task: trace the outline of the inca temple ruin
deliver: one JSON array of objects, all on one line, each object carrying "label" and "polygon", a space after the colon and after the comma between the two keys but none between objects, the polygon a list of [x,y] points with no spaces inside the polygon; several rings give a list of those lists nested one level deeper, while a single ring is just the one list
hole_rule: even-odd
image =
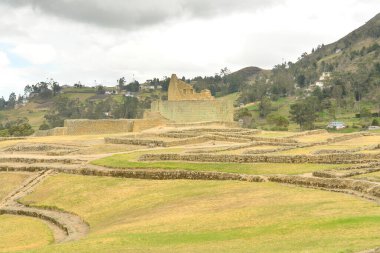
[{"label": "inca temple ruin", "polygon": [[168,90],[168,100],[159,100],[152,102],[150,110],[145,111],[143,119],[111,119],[91,120],[83,119],[65,120],[64,127],[60,127],[48,130],[40,131],[36,133],[37,136],[60,135],[75,135],[98,134],[106,134],[128,132],[139,132],[148,129],[169,124],[192,124],[197,123],[202,124],[210,123],[229,124],[233,124],[233,114],[234,110],[232,101],[221,99],[215,99],[209,90],[203,90],[197,93],[192,86],[181,80],[179,80],[175,74],[172,74]]},{"label": "inca temple ruin", "polygon": [[173,73],[168,90],[168,100],[166,101],[159,100],[152,103],[151,112],[158,113],[163,117],[173,122],[180,123],[203,122],[233,122],[233,103],[222,99],[215,99],[209,90],[202,90],[199,94],[194,90],[192,86],[177,78],[177,76]]}]

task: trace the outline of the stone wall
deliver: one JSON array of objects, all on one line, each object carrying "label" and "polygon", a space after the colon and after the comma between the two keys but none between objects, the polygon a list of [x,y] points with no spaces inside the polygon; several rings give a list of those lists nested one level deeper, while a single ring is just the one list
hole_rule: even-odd
[{"label": "stone wall", "polygon": [[47,130],[40,130],[35,132],[34,136],[40,137],[47,136],[58,136],[67,135],[68,129],[65,127],[59,127],[55,128]]},{"label": "stone wall", "polygon": [[141,161],[178,161],[201,162],[213,162],[236,163],[324,163],[328,164],[361,163],[377,162],[380,158],[380,154],[342,154],[320,155],[225,155],[203,154],[190,154],[186,155],[174,154],[145,154],[138,159]]},{"label": "stone wall", "polygon": [[239,123],[237,122],[231,122],[213,121],[208,121],[206,122],[197,122],[179,123],[174,123],[170,122],[166,124],[169,127],[181,128],[184,127],[195,127],[212,126],[216,125],[218,126],[222,126],[230,128],[235,128],[239,127]]},{"label": "stone wall", "polygon": [[168,89],[168,100],[171,101],[192,100],[213,100],[214,98],[211,94],[210,90],[203,90],[199,93],[198,93],[194,90],[192,86],[181,80],[180,81],[174,73],[171,77]]},{"label": "stone wall", "polygon": [[337,191],[342,190],[348,190],[355,191],[372,196],[378,198],[380,197],[380,187],[377,183],[364,181],[360,180],[342,179],[332,178],[316,178],[297,176],[275,175],[277,176],[269,176],[268,180],[272,182],[291,184],[300,186],[320,188],[329,189]]},{"label": "stone wall", "polygon": [[178,123],[201,122],[219,121],[222,122],[233,122],[233,115],[234,111],[232,103],[222,100],[200,100],[196,101],[154,101],[152,104],[152,112],[159,112],[163,117],[167,119]]},{"label": "stone wall", "polygon": [[167,121],[165,119],[159,118],[155,118],[153,119],[137,119],[133,120],[133,127],[132,131],[135,132],[139,132],[159,126],[164,125],[165,125]]},{"label": "stone wall", "polygon": [[110,119],[102,120],[93,120],[80,119],[76,120],[65,120],[64,125],[67,129],[67,135],[77,135],[100,134],[115,133],[122,132],[133,132],[133,120],[128,119],[108,120]]}]

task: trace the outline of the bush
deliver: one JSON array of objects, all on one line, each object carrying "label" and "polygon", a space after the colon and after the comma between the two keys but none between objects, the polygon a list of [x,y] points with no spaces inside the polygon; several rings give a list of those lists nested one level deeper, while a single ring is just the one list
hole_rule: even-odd
[{"label": "bush", "polygon": [[379,119],[375,118],[375,120],[374,118],[371,125],[374,126],[380,126],[380,124]]},{"label": "bush", "polygon": [[49,130],[50,128],[50,127],[45,121],[44,123],[40,125],[39,130]]},{"label": "bush", "polygon": [[273,127],[269,130],[274,131],[288,131],[288,127],[281,127],[275,126],[277,127]]},{"label": "bush", "polygon": [[10,135],[8,129],[2,129],[4,130],[0,130],[0,137],[9,137]]},{"label": "bush", "polygon": [[360,112],[360,118],[369,118],[373,115],[372,114],[369,108],[365,107],[361,109]]},{"label": "bush", "polygon": [[31,126],[28,122],[28,119],[24,118],[20,118],[14,121],[10,121],[5,124],[5,130],[7,130],[9,134],[9,136],[17,136],[15,137],[22,136],[28,136],[33,134],[35,132],[34,131]]},{"label": "bush", "polygon": [[286,129],[289,125],[289,121],[286,117],[276,114],[270,114],[266,119],[268,123],[274,125],[278,128]]}]

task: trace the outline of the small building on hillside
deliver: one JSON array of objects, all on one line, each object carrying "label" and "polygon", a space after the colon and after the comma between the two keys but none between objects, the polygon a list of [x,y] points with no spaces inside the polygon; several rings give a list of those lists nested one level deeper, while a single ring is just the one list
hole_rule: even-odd
[{"label": "small building on hillside", "polygon": [[337,130],[346,128],[346,127],[345,123],[337,121],[334,121],[330,122],[327,126],[327,128],[332,129],[337,129]]},{"label": "small building on hillside", "polygon": [[315,84],[315,86],[322,88],[324,88],[324,86],[327,80],[330,78],[331,74],[330,72],[323,72],[319,79]]}]

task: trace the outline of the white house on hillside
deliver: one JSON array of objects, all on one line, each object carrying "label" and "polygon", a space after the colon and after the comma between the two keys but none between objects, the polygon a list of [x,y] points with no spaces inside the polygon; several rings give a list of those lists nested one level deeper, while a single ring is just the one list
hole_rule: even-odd
[{"label": "white house on hillside", "polygon": [[324,88],[325,83],[330,77],[331,76],[331,72],[323,72],[319,79],[315,84],[315,86],[322,88]]}]

